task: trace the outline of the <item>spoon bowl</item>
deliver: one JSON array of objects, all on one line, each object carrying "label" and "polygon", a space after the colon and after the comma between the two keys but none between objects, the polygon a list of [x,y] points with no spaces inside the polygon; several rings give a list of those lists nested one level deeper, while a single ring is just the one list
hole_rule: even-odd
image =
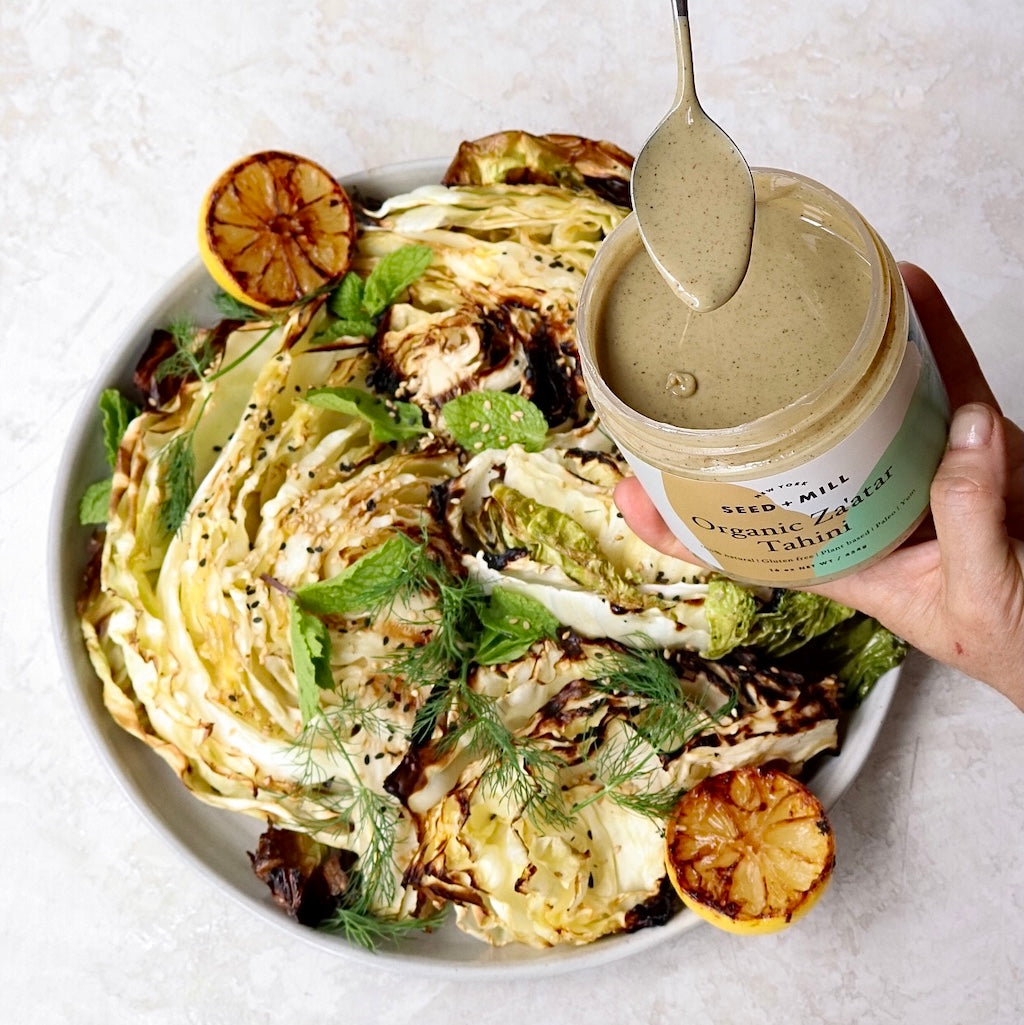
[{"label": "spoon bowl", "polygon": [[705,312],[720,307],[737,292],[749,264],[753,233],[755,204],[753,180],[747,162],[731,139],[704,111],[698,102],[694,82],[687,0],[674,0],[676,19],[675,39],[678,64],[678,88],[673,106],[642,147],[634,163],[631,178],[631,195],[642,241],[652,261],[682,300],[696,311]]}]

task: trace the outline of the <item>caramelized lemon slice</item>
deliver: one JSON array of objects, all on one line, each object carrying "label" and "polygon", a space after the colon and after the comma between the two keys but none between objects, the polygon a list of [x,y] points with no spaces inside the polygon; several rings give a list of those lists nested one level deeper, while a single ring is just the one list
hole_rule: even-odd
[{"label": "caramelized lemon slice", "polygon": [[780,770],[750,767],[729,771],[706,779],[685,794],[674,810],[666,831],[666,861],[669,877],[685,905],[710,923],[734,933],[749,934],[777,932],[810,909],[827,886],[834,866],[834,835],[822,804],[806,787]]},{"label": "caramelized lemon slice", "polygon": [[257,309],[268,310],[290,306],[340,279],[349,267],[356,231],[351,201],[342,187],[320,166],[304,158],[275,150],[254,154],[230,166],[211,187],[202,205],[199,228],[199,252],[210,275],[229,295]]}]

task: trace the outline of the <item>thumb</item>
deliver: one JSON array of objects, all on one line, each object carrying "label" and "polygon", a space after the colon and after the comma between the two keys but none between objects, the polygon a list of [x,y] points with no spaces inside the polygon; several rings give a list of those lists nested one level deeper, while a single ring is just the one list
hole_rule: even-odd
[{"label": "thumb", "polygon": [[618,508],[630,529],[644,542],[663,553],[690,563],[696,563],[695,557],[675,537],[638,481],[635,477],[626,477],[616,484],[613,496]]},{"label": "thumb", "polygon": [[985,581],[996,579],[1004,570],[1010,549],[1005,519],[1007,479],[1004,436],[1001,419],[990,406],[980,403],[969,403],[956,410],[951,422],[948,447],[931,486],[931,509],[941,555],[943,576],[950,601],[972,601],[985,592]]}]

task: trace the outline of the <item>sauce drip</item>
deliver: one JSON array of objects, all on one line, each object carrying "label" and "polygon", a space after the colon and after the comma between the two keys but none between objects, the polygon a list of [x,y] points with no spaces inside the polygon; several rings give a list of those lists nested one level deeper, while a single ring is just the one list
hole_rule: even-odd
[{"label": "sauce drip", "polygon": [[643,241],[654,264],[684,302],[698,312],[716,309],[734,296],[747,270],[751,249],[755,208],[753,182],[745,160],[726,133],[705,114],[698,101],[694,85],[692,51],[686,5],[677,3],[676,40],[678,83],[675,104],[645,144],[634,165],[631,181],[632,201]]}]

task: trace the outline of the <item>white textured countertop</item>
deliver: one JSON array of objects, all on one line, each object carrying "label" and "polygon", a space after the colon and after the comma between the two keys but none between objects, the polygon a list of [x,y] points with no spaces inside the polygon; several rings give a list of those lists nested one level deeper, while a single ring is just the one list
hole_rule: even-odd
[{"label": "white textured countertop", "polygon": [[[833,812],[839,861],[832,886],[811,917],[780,936],[743,940],[700,927],[642,957],[551,978],[512,982],[412,977],[335,958],[265,924],[183,863],[124,795],[76,717],[52,641],[45,583],[46,525],[58,459],[85,386],[139,305],[192,255],[197,204],[210,181],[236,157],[272,146],[305,153],[342,174],[401,160],[451,156],[459,141],[508,127],[610,138],[634,153],[675,91],[669,3],[636,0],[390,3],[207,0],[6,0],[0,13],[0,342],[4,379],[0,415],[0,652],[0,1019],[34,1023],[246,1023],[292,1021],[662,1023],[1017,1023],[1024,1017],[1024,716],[978,683],[914,655],[867,767]],[[754,3],[691,3],[696,69],[702,100],[754,164],[790,168],[829,184],[859,207],[898,256],[926,266],[946,291],[1011,417],[1024,422],[1024,9],[1014,0],[995,0],[981,8],[950,0],[915,5],[889,0]]]}]

